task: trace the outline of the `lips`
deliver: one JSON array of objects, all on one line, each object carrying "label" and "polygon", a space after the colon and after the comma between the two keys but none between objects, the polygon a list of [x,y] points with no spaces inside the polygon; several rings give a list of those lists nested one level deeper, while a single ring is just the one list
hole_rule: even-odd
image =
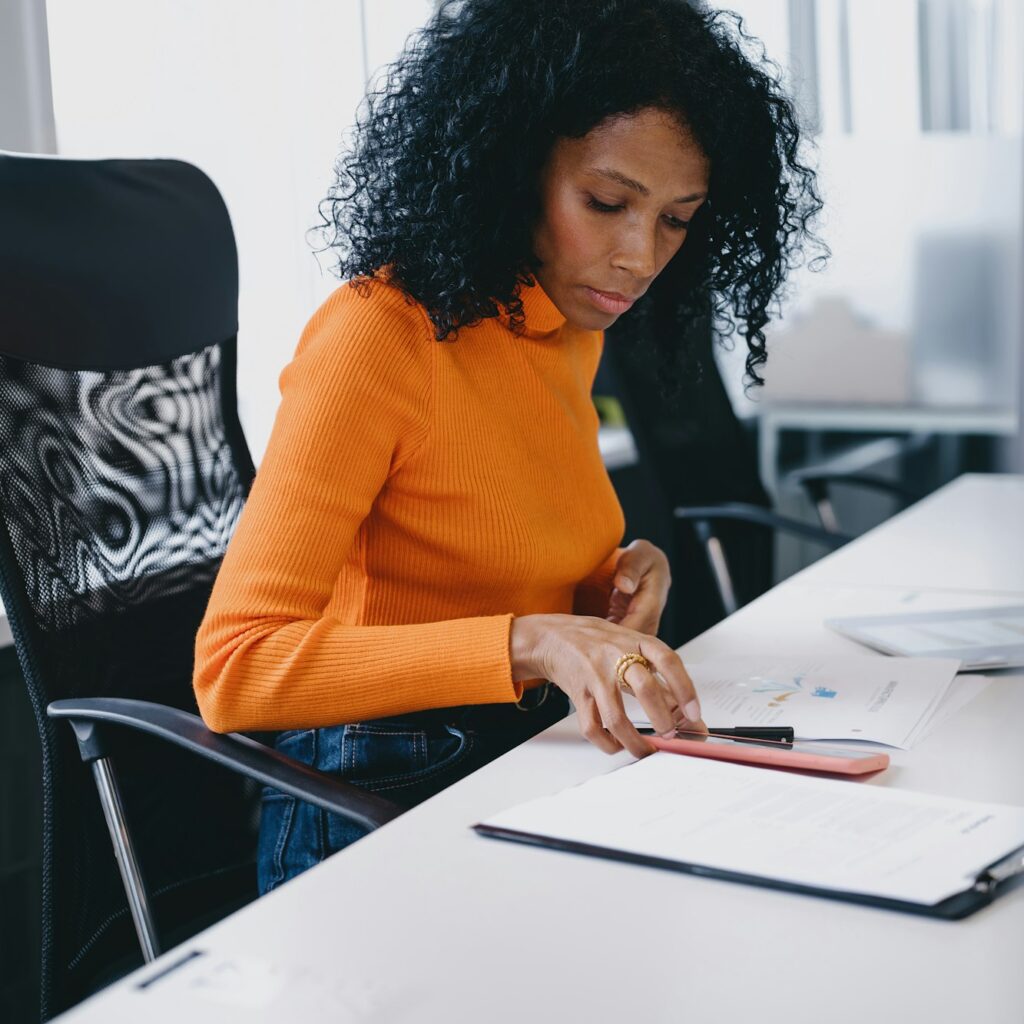
[{"label": "lips", "polygon": [[626,296],[621,293],[598,290],[587,286],[583,287],[593,305],[607,313],[621,314],[630,308],[640,296]]}]

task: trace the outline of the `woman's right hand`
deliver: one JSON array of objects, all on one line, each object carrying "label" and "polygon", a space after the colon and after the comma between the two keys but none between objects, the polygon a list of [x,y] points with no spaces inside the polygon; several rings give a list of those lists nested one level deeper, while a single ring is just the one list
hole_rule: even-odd
[{"label": "woman's right hand", "polygon": [[705,730],[694,685],[677,653],[657,638],[596,617],[556,614],[538,614],[513,618],[510,645],[513,680],[547,678],[566,693],[575,707],[582,736],[604,751],[612,754],[624,748],[637,757],[644,757],[655,748],[634,728],[625,711],[615,669],[620,656],[636,651],[649,660],[665,684],[640,664],[632,664],[624,674],[627,683],[647,713],[652,726],[659,734],[671,734],[678,728]]}]

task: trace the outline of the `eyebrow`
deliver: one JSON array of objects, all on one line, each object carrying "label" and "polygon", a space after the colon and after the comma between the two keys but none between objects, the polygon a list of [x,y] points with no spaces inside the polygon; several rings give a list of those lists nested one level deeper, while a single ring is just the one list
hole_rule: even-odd
[{"label": "eyebrow", "polygon": [[[650,189],[643,184],[613,169],[593,167],[586,169],[591,173],[610,179],[645,196],[650,196]],[[679,203],[687,203],[706,198],[707,192],[698,192],[686,196],[678,197],[672,201]]]}]

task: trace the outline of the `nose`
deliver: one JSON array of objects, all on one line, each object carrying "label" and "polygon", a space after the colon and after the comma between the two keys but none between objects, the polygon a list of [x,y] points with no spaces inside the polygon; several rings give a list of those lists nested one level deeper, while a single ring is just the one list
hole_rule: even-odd
[{"label": "nose", "polygon": [[633,276],[642,280],[648,280],[654,277],[656,272],[656,228],[643,223],[636,223],[625,226],[618,240],[618,244],[611,261],[616,268],[628,271]]}]

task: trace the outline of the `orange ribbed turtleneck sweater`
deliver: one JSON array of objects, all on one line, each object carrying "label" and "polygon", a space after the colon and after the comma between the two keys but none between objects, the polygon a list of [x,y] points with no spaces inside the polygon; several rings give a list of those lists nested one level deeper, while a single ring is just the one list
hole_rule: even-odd
[{"label": "orange ribbed turtleneck sweater", "polygon": [[491,318],[439,344],[425,311],[386,281],[375,280],[365,295],[345,284],[335,290],[310,319],[280,380],[282,397],[269,445],[220,570],[197,640],[194,685],[203,718],[216,731],[319,727],[443,706],[518,701],[524,684],[512,681],[508,636],[513,616],[534,613],[605,614],[624,518],[598,451],[596,414],[589,395],[601,352],[602,334],[571,327],[539,286],[523,289],[526,327],[514,334],[505,316]]}]

